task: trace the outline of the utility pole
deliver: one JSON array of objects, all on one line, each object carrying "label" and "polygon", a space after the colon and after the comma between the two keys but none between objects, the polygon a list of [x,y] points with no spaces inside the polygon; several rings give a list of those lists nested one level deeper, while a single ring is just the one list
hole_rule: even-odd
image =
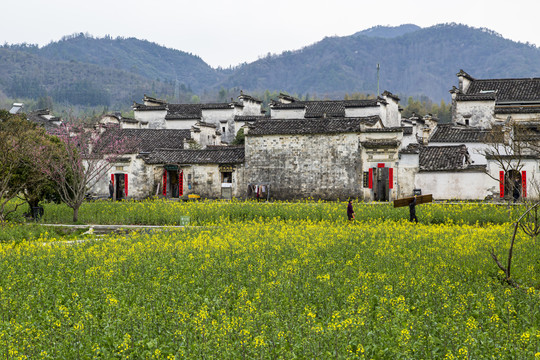
[{"label": "utility pole", "polygon": [[377,63],[377,96],[378,98],[380,94],[379,87],[379,77],[380,69],[380,65],[381,64]]}]

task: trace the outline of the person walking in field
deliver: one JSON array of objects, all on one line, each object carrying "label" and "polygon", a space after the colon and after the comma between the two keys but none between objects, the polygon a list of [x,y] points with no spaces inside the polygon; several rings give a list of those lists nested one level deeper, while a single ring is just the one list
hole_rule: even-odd
[{"label": "person walking in field", "polygon": [[352,203],[352,200],[350,200],[348,201],[347,212],[347,216],[349,221],[350,221],[354,220],[355,216],[355,214]]},{"label": "person walking in field", "polygon": [[413,199],[409,204],[410,220],[410,222],[413,222],[413,219],[417,224],[418,222],[418,220],[416,216],[415,208],[417,204],[417,195],[415,195]]}]

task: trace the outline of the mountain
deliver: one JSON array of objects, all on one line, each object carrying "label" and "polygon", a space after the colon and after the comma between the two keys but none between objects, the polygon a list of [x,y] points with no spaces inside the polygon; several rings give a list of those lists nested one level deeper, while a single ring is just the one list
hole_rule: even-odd
[{"label": "mountain", "polygon": [[356,92],[373,94],[377,92],[377,64],[380,64],[379,91],[387,90],[402,97],[424,95],[437,102],[443,99],[448,102],[450,98],[448,91],[457,84],[456,73],[461,69],[478,78],[538,77],[540,73],[540,50],[533,46],[508,40],[490,30],[455,24],[444,24],[423,28],[410,24],[393,27],[378,26],[343,37],[329,37],[304,48],[262,58],[254,62],[225,70],[212,68],[198,56],[135,38],[95,38],[86,34],[71,35],[41,48],[30,45],[0,45],[0,93],[15,99],[51,97],[54,102],[85,106],[100,105],[124,109],[147,94],[172,101],[189,102],[194,94],[204,95],[203,100],[214,101],[220,89],[242,89],[247,92],[282,91],[320,97],[343,98],[344,94]]},{"label": "mountain", "polygon": [[[457,83],[455,75],[461,68],[479,78],[531,77],[540,75],[540,50],[532,46],[507,40],[492,31],[454,24],[444,24],[417,30],[408,26],[398,31],[381,28],[366,31],[368,35],[361,33],[343,37],[328,37],[319,42],[296,51],[287,51],[279,55],[262,58],[239,69],[220,85],[227,87],[239,87],[251,91],[267,89],[285,90],[292,93],[339,97],[348,92],[358,92],[377,93],[377,64],[380,64],[380,89],[407,96],[426,95],[437,102],[441,99],[450,100],[448,90]],[[395,37],[380,37],[394,32]]]},{"label": "mountain", "polygon": [[212,68],[199,57],[179,50],[170,49],[148,41],[134,38],[115,38],[107,37],[98,39],[82,34],[65,38],[61,41],[50,44],[40,49],[40,56],[56,61],[73,61],[97,65],[101,67],[122,70],[139,75],[148,79],[169,80],[179,79],[180,82],[198,92],[219,81],[222,77],[218,71]]},{"label": "mountain", "polygon": [[182,101],[189,101],[193,92],[201,92],[223,79],[225,75],[209,66],[200,57],[177,50],[169,49],[147,41],[130,38],[106,38],[97,39],[83,33],[65,37],[61,40],[40,48],[30,45],[5,45],[0,47],[0,91],[13,98],[37,98],[50,96],[55,102],[87,106],[110,106],[125,108],[142,97],[144,93],[162,97],[172,97],[176,92]]},{"label": "mountain", "polygon": [[363,36],[385,38],[393,38],[397,37],[402,36],[408,33],[417,31],[423,29],[417,25],[411,24],[404,24],[402,25],[393,27],[387,26],[376,26],[356,33],[352,36]]}]

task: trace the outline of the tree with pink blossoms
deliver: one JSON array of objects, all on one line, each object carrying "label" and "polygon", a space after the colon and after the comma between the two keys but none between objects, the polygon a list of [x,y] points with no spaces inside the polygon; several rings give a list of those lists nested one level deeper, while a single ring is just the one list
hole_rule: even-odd
[{"label": "tree with pink blossoms", "polygon": [[52,156],[46,156],[51,153],[44,148],[37,157],[40,169],[58,185],[57,189],[63,202],[73,210],[73,222],[77,222],[79,209],[85,199],[87,192],[99,182],[109,171],[122,155],[134,150],[128,144],[128,140],[120,138],[120,128],[116,126],[111,126],[105,129],[100,125],[90,128],[70,121],[61,125],[54,134],[62,141],[63,151],[57,152]]}]

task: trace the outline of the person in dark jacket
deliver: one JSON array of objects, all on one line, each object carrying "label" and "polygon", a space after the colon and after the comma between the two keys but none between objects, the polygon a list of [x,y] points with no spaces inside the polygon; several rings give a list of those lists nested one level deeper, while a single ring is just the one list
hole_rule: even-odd
[{"label": "person in dark jacket", "polygon": [[353,209],[352,200],[349,200],[347,208],[347,216],[349,221],[352,221],[354,218],[355,213]]},{"label": "person in dark jacket", "polygon": [[413,199],[409,204],[410,218],[410,222],[413,222],[413,219],[417,224],[418,222],[418,220],[416,216],[415,209],[415,208],[417,204],[417,196],[415,195]]},{"label": "person in dark jacket", "polygon": [[113,199],[114,189],[114,185],[112,181],[113,180],[110,180],[109,185],[109,193],[111,201]]}]

